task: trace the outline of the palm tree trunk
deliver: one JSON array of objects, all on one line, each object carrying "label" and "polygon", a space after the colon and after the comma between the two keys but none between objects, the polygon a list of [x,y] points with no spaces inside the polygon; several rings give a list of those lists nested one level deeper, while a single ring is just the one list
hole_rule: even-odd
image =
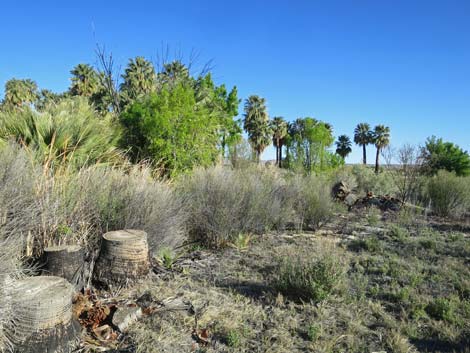
[{"label": "palm tree trunk", "polygon": [[363,149],[363,164],[365,165],[367,164],[366,157],[366,145],[364,144],[362,145]]},{"label": "palm tree trunk", "polygon": [[377,148],[376,156],[375,169],[375,173],[378,174],[379,172],[379,158],[380,148]]},{"label": "palm tree trunk", "polygon": [[283,144],[279,145],[279,168],[282,168],[282,145]]}]

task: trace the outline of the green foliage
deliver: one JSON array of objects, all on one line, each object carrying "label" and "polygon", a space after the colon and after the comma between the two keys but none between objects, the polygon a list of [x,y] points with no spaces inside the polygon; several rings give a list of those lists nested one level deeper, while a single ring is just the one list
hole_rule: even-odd
[{"label": "green foliage", "polygon": [[170,269],[172,268],[175,261],[176,261],[177,257],[174,252],[171,248],[165,246],[165,247],[160,248],[157,255],[157,259],[166,269]]},{"label": "green foliage", "polygon": [[450,322],[455,322],[455,303],[453,300],[446,298],[436,298],[427,305],[425,309],[428,314],[435,319],[440,320],[444,320]]},{"label": "green foliage", "polygon": [[454,172],[459,176],[465,176],[470,175],[470,158],[469,154],[458,146],[450,142],[445,142],[440,138],[433,136],[426,140],[425,146],[422,149],[423,166],[424,170],[430,174],[435,174],[440,170],[446,170],[450,172]]},{"label": "green foliage", "polygon": [[36,101],[38,97],[38,88],[36,82],[30,79],[11,79],[6,82],[5,87],[5,92],[4,99],[2,104],[7,110],[18,109],[26,105],[30,105]]},{"label": "green foliage", "polygon": [[256,156],[256,160],[259,162],[261,154],[269,144],[271,140],[272,133],[269,122],[269,117],[267,111],[265,99],[255,95],[251,95],[245,102],[244,109],[243,129],[248,133],[248,139]]},{"label": "green foliage", "polygon": [[126,105],[140,97],[147,95],[155,91],[157,87],[156,84],[157,76],[154,68],[151,62],[148,61],[144,58],[139,56],[134,59],[130,59],[123,75],[122,74],[123,82],[120,87],[120,91],[124,105]]},{"label": "green foliage", "polygon": [[96,93],[98,92],[100,85],[99,75],[91,65],[81,63],[74,67],[70,72],[72,75],[71,81],[71,85],[69,89],[70,94],[74,96],[75,95],[82,96],[90,98]]},{"label": "green foliage", "polygon": [[304,118],[299,118],[289,125],[289,136],[287,140],[287,159],[289,168],[300,171],[304,170],[308,173],[315,171],[321,171],[327,169],[331,166],[330,162],[333,161],[336,166],[338,163],[331,156],[326,149],[334,142],[331,126],[328,124],[309,117]]},{"label": "green foliage", "polygon": [[324,300],[337,289],[343,280],[345,275],[346,269],[345,265],[333,256],[324,253],[320,258],[314,259],[307,257],[294,257],[290,256],[281,258],[276,269],[276,276],[274,282],[276,288],[282,293],[296,300],[310,300],[317,304]]},{"label": "green foliage", "polygon": [[21,111],[0,113],[0,139],[6,140],[13,139],[28,149],[45,167],[60,168],[79,168],[83,166],[98,163],[114,163],[120,161],[120,155],[115,146],[117,138],[117,132],[112,126],[111,121],[98,118],[93,110],[84,98],[76,97],[71,99],[66,99],[55,105],[50,105],[45,111],[40,113],[27,109]]},{"label": "green foliage", "polygon": [[231,347],[236,348],[240,346],[241,345],[241,341],[242,339],[240,333],[236,330],[231,330],[227,333],[226,337],[226,341],[228,346]]},{"label": "green foliage", "polygon": [[427,193],[431,206],[433,212],[440,216],[447,217],[459,217],[461,216],[470,210],[470,182],[468,177],[459,177],[452,173],[444,171],[439,171],[436,176],[429,179],[427,187]]},{"label": "green foliage", "polygon": [[208,118],[208,110],[203,106],[196,106],[195,93],[191,86],[184,84],[178,84],[173,88],[165,87],[157,94],[152,94],[143,100],[132,104],[120,117],[121,122],[124,128],[122,140],[122,146],[128,149],[132,160],[137,161],[145,159],[152,159],[166,174],[173,175],[190,170],[195,166],[207,166],[215,162],[219,152],[217,148],[219,122],[215,119]]},{"label": "green foliage", "polygon": [[357,188],[359,192],[364,193],[371,192],[377,195],[394,195],[397,193],[397,189],[393,181],[392,175],[386,171],[382,173],[378,174],[374,173],[373,169],[366,166],[354,165],[351,170],[352,175],[357,184]]},{"label": "green foliage", "polygon": [[307,336],[308,340],[312,342],[316,342],[319,337],[320,333],[320,328],[317,324],[313,323],[309,325],[307,329]]}]

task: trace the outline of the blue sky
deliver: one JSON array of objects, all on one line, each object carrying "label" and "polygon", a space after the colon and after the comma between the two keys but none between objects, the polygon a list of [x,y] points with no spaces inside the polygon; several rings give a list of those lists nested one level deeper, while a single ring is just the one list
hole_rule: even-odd
[{"label": "blue sky", "polygon": [[[164,45],[187,56],[194,49],[200,52],[199,64],[214,59],[214,77],[218,83],[237,86],[242,99],[254,93],[266,97],[270,116],[283,116],[289,120],[310,115],[333,124],[336,135],[347,134],[351,136],[355,125],[360,122],[390,125],[393,147],[408,143],[419,144],[432,134],[457,143],[465,150],[470,150],[470,1],[357,0],[301,1],[207,1],[98,1],[11,1],[2,3],[0,14],[1,49],[0,56],[0,97],[6,80],[14,77],[35,79],[40,87],[60,91],[68,88],[71,67],[81,62],[95,63],[94,47],[97,40],[112,51],[117,62],[124,66],[129,58],[139,55],[155,60]],[[360,162],[361,150],[356,146],[347,162]],[[274,152],[270,148],[262,158],[274,158]],[[372,162],[373,150],[371,146],[369,153]]]}]

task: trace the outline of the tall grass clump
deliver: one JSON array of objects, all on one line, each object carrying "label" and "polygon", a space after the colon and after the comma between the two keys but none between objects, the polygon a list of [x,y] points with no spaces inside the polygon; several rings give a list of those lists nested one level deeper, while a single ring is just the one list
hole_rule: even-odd
[{"label": "tall grass clump", "polygon": [[432,211],[438,216],[458,218],[470,211],[470,177],[459,177],[452,173],[445,171],[439,171],[436,176],[430,178],[427,185],[427,194]]},{"label": "tall grass clump", "polygon": [[240,233],[251,233],[260,234],[270,229],[283,227],[290,211],[290,207],[283,204],[287,202],[284,198],[285,183],[279,176],[261,168],[250,168],[243,170],[235,170],[218,166],[212,168],[195,170],[192,174],[181,179],[179,183],[179,191],[184,198],[190,214],[188,226],[191,238],[202,243],[207,246],[216,248],[225,246],[234,241]]},{"label": "tall grass clump", "polygon": [[305,300],[317,303],[323,301],[330,295],[340,288],[344,280],[347,269],[347,264],[336,252],[326,251],[315,258],[308,254],[290,254],[279,259],[276,269],[274,279],[274,284],[275,288],[285,295],[296,300]]},{"label": "tall grass clump", "polygon": [[109,117],[99,117],[84,97],[75,97],[63,100],[59,103],[49,105],[42,113],[28,109],[0,113],[0,141],[14,140],[30,151],[37,161],[46,168],[61,169],[66,168],[77,169],[87,165],[99,163],[115,163],[121,160],[121,155],[115,146],[118,138],[118,134]]}]

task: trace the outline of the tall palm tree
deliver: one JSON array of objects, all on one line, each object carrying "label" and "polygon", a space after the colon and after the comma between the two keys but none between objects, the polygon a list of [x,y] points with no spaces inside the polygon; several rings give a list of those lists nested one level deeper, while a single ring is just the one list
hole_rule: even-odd
[{"label": "tall palm tree", "polygon": [[342,157],[344,160],[352,151],[352,143],[350,139],[347,135],[340,135],[335,143],[337,148],[336,149],[336,153]]},{"label": "tall palm tree", "polygon": [[375,172],[378,173],[379,171],[379,156],[381,149],[389,145],[390,141],[390,128],[383,125],[378,125],[374,127],[373,136],[373,140],[377,150],[376,155]]},{"label": "tall palm tree", "polygon": [[148,94],[152,92],[156,89],[156,73],[153,64],[142,57],[137,57],[134,59],[130,59],[127,67],[122,77],[124,81],[121,85],[121,90],[126,96],[127,100],[132,100],[142,95]]},{"label": "tall palm tree", "polygon": [[286,122],[283,117],[274,117],[270,123],[270,126],[272,130],[273,136],[273,144],[276,148],[276,164],[280,169],[282,162],[282,149],[285,138],[288,132],[288,126]]},{"label": "tall palm tree", "polygon": [[72,75],[71,79],[72,83],[69,90],[72,95],[84,96],[85,97],[90,97],[98,91],[99,87],[99,77],[97,73],[91,65],[81,63],[74,67],[70,72]]},{"label": "tall palm tree", "polygon": [[36,82],[30,79],[12,79],[6,82],[5,86],[4,105],[15,108],[19,108],[25,105],[30,104],[36,101],[38,97],[38,88]]},{"label": "tall palm tree", "polygon": [[244,110],[245,111],[243,123],[243,127],[248,134],[249,141],[255,153],[257,162],[259,162],[261,154],[269,144],[271,140],[271,130],[269,124],[269,117],[267,111],[265,99],[253,94],[245,101]]},{"label": "tall palm tree", "polygon": [[356,127],[354,131],[354,142],[358,145],[362,146],[363,150],[363,164],[365,165],[367,164],[366,153],[366,145],[373,143],[372,134],[370,130],[370,125],[367,123],[361,123],[356,126]]}]

